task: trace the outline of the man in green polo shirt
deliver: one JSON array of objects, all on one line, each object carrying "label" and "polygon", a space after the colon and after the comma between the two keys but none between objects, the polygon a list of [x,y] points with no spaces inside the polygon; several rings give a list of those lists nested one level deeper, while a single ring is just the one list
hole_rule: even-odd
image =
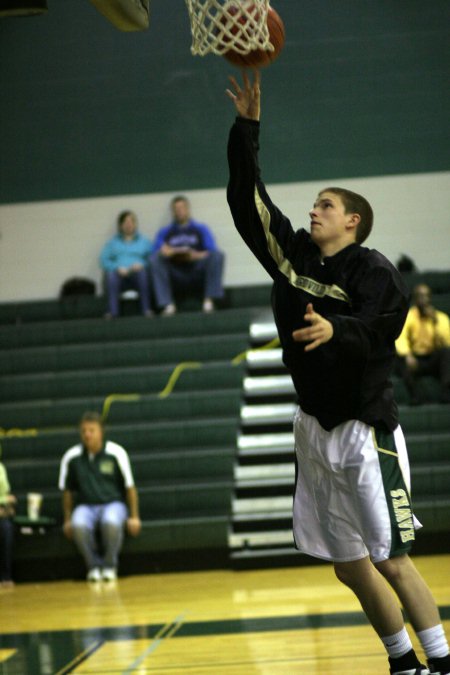
[{"label": "man in green polo shirt", "polygon": [[[122,545],[124,529],[132,536],[137,536],[142,528],[139,516],[138,499],[128,455],[124,448],[111,441],[104,441],[104,429],[101,417],[98,413],[86,412],[80,422],[81,443],[67,450],[62,459],[60,468],[59,487],[63,494],[64,533],[69,539],[73,539],[84,559],[87,567],[87,580],[92,581],[114,581],[117,576],[118,556]],[[100,551],[97,535],[100,539]]]}]

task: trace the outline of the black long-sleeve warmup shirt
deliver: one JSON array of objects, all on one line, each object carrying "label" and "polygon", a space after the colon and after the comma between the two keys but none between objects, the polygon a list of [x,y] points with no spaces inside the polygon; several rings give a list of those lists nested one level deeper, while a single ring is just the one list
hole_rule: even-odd
[{"label": "black long-sleeve warmup shirt", "polygon": [[[230,175],[227,197],[236,227],[245,242],[273,279],[272,306],[283,352],[283,360],[292,377],[301,409],[317,418],[322,427],[329,430],[348,420],[357,419],[375,427],[392,430],[398,425],[398,414],[390,378],[395,352],[394,342],[400,333],[408,310],[408,292],[398,272],[381,253],[353,243],[336,254],[321,260],[320,252],[305,229],[294,230],[288,218],[272,203],[261,180],[258,163],[259,123],[238,117],[230,132],[228,148]],[[330,341],[309,352],[304,352],[304,343],[295,342],[292,337],[293,330],[309,325],[304,320],[306,307],[311,301],[316,311],[332,323],[333,335]]]}]

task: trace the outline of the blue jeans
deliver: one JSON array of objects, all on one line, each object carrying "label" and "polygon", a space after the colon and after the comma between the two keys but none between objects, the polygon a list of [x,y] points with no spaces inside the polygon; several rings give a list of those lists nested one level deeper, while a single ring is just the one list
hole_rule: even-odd
[{"label": "blue jeans", "polygon": [[142,313],[144,314],[150,310],[150,299],[149,276],[147,270],[144,268],[136,272],[132,273],[123,278],[116,270],[106,272],[106,286],[108,302],[108,310],[113,317],[119,316],[119,296],[122,291],[133,289],[138,291],[139,295]]},{"label": "blue jeans", "polygon": [[201,291],[203,298],[219,299],[223,297],[222,279],[224,260],[224,254],[219,251],[211,251],[207,257],[201,260],[185,263],[176,263],[158,253],[154,254],[151,259],[151,272],[154,294],[158,307],[163,307],[174,303],[173,289]]},{"label": "blue jeans", "polygon": [[116,501],[102,505],[79,505],[74,509],[71,520],[74,540],[85,561],[88,570],[96,567],[117,568],[119,554],[123,540],[124,528],[128,515],[127,506],[122,502]]}]

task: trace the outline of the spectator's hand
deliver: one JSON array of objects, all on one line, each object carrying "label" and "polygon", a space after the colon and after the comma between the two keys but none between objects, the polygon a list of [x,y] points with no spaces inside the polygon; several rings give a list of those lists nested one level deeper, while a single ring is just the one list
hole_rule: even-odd
[{"label": "spectator's hand", "polygon": [[258,121],[260,118],[260,84],[261,78],[259,70],[255,69],[253,84],[250,80],[246,70],[242,71],[243,83],[243,88],[241,88],[234,76],[229,76],[229,80],[234,90],[227,89],[226,93],[233,102],[239,116]]},{"label": "spectator's hand", "polygon": [[415,356],[411,354],[407,354],[405,358],[406,365],[408,369],[408,370],[412,371],[412,372],[416,370],[418,366],[418,362]]},{"label": "spectator's hand", "polygon": [[174,263],[184,263],[189,262],[193,259],[191,257],[192,249],[186,246],[181,247],[177,247],[171,248],[171,254],[170,256]]},{"label": "spectator's hand", "polygon": [[72,524],[70,520],[68,520],[64,522],[63,527],[63,532],[67,539],[71,540],[73,537],[73,531]]},{"label": "spectator's hand", "polygon": [[135,537],[139,535],[141,531],[142,524],[140,519],[138,518],[131,518],[131,517],[127,519],[126,527],[129,535]]},{"label": "spectator's hand", "polygon": [[128,276],[129,270],[126,268],[121,267],[117,270],[120,276],[124,277]]},{"label": "spectator's hand", "polygon": [[191,250],[190,253],[190,260],[193,261],[205,259],[209,255],[209,251],[203,251]]},{"label": "spectator's hand", "polygon": [[333,335],[333,327],[330,321],[329,321],[314,311],[312,303],[308,303],[306,310],[306,313],[304,317],[305,321],[311,323],[311,326],[293,331],[292,336],[294,341],[303,342],[309,342],[309,344],[305,346],[305,352],[311,351],[330,340]]},{"label": "spectator's hand", "polygon": [[13,494],[9,494],[8,496],[7,494],[6,500],[7,504],[13,506],[17,504],[17,499]]},{"label": "spectator's hand", "polygon": [[160,255],[164,256],[162,257],[170,258],[174,257],[177,253],[184,253],[189,249],[186,247],[178,247],[178,248],[170,246],[169,244],[164,243],[161,247],[159,251]]},{"label": "spectator's hand", "polygon": [[143,269],[144,265],[141,263],[135,263],[130,267],[130,271],[135,272],[137,272]]}]

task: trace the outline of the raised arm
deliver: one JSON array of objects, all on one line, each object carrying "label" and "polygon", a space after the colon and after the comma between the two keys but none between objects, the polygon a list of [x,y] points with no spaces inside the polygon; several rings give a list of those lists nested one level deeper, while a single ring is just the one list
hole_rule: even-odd
[{"label": "raised arm", "polygon": [[247,73],[243,73],[241,86],[234,77],[230,77],[231,88],[227,90],[227,95],[233,103],[238,116],[230,132],[228,147],[228,158],[230,174],[227,193],[227,198],[236,228],[250,249],[273,278],[279,273],[289,275],[293,260],[298,251],[304,237],[295,234],[290,222],[272,202],[261,179],[258,161],[259,139],[259,121],[261,105],[260,76],[259,72],[255,70],[252,81]]}]

